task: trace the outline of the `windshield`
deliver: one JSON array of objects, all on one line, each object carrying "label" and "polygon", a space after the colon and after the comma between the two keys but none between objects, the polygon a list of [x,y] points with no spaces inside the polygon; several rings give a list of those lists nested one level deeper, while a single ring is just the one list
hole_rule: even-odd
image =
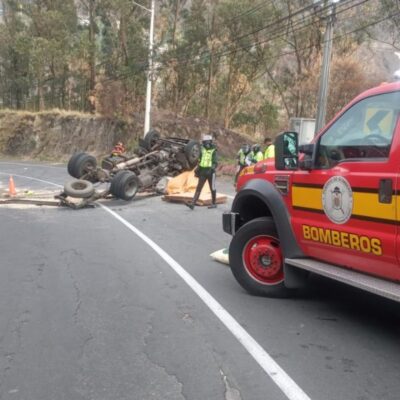
[{"label": "windshield", "polygon": [[400,92],[393,92],[370,97],[362,100],[345,112],[323,135],[320,140],[317,155],[317,166],[324,168],[329,168],[345,160],[387,159],[389,155],[392,139],[399,113],[400,105]]}]

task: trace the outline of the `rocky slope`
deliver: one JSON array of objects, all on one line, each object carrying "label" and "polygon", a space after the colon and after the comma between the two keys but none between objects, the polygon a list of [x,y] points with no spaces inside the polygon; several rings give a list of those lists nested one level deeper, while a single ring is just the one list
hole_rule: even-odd
[{"label": "rocky slope", "polygon": [[[107,154],[116,142],[120,140],[124,142],[129,150],[133,150],[143,133],[143,119],[139,116],[133,117],[129,122],[86,114],[69,113],[60,111],[37,113],[5,111],[0,111],[0,154],[4,157],[15,157],[29,159],[44,159],[58,161],[66,161],[75,151],[87,151],[96,156]],[[249,139],[235,132],[226,130],[216,126],[209,126],[206,121],[195,118],[187,118],[177,117],[167,113],[159,113],[153,116],[153,127],[161,132],[162,136],[174,136],[178,137],[200,139],[202,134],[212,131],[222,157],[233,158],[239,147]]]}]

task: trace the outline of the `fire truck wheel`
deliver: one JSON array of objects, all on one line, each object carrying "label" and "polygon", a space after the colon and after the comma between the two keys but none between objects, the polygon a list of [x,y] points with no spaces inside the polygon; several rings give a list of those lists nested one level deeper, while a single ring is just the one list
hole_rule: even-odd
[{"label": "fire truck wheel", "polygon": [[147,132],[143,140],[144,148],[145,146],[146,150],[150,151],[151,149],[156,143],[159,139],[160,137],[160,133],[156,130],[149,130],[151,131]]},{"label": "fire truck wheel", "polygon": [[82,178],[85,174],[97,167],[97,163],[96,159],[92,156],[86,153],[82,153],[74,159],[74,155],[70,160],[68,164],[68,171],[70,175],[78,179]]},{"label": "fire truck wheel", "polygon": [[111,181],[110,192],[116,197],[127,201],[132,200],[135,196],[139,188],[139,180],[137,176],[131,171],[126,170],[124,171],[120,171],[113,177]]},{"label": "fire truck wheel", "polygon": [[68,174],[74,177],[75,169],[75,164],[77,160],[81,155],[86,154],[83,152],[80,152],[73,154],[69,160],[67,167]]},{"label": "fire truck wheel", "polygon": [[190,168],[194,168],[197,164],[200,157],[201,148],[200,144],[196,141],[195,140],[191,140],[185,145],[184,150],[184,152],[187,159],[189,163]]},{"label": "fire truck wheel", "polygon": [[94,193],[95,190],[93,185],[91,182],[84,180],[72,180],[74,181],[69,181],[65,183],[64,188],[64,193],[68,196],[74,197],[77,198],[87,198],[91,197]]},{"label": "fire truck wheel", "polygon": [[291,292],[284,285],[283,256],[275,226],[271,218],[264,217],[257,218],[243,225],[237,232],[230,243],[229,252],[229,257],[231,269],[234,276],[241,286],[251,294],[270,297],[287,297]]}]

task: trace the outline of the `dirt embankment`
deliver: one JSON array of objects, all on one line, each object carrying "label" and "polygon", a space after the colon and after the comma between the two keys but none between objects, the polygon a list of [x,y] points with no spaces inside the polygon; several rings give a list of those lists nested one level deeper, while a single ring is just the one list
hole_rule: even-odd
[{"label": "dirt embankment", "polygon": [[[71,154],[77,151],[86,151],[96,156],[101,156],[109,153],[114,144],[118,141],[123,141],[127,146],[128,150],[133,150],[143,133],[143,119],[139,117],[133,117],[129,122],[92,115],[62,112],[47,112],[39,113],[0,111],[0,154],[4,157],[15,157],[29,159],[41,159],[59,161],[67,161]],[[195,118],[185,118],[173,116],[167,113],[158,113],[153,116],[153,127],[161,132],[162,136],[173,136],[185,138],[201,139],[202,134],[212,131],[218,147],[220,155],[224,158],[233,158],[242,144],[250,139],[235,132],[223,129],[215,125],[209,126],[206,121]]]}]

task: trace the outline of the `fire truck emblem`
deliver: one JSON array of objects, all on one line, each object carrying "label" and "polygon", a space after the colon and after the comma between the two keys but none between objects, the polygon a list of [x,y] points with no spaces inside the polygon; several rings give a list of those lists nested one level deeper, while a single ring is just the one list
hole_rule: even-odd
[{"label": "fire truck emblem", "polygon": [[325,183],[322,194],[322,203],[325,213],[329,220],[337,224],[343,224],[347,222],[351,216],[353,207],[353,197],[351,188],[347,180],[339,175],[331,178]]}]

